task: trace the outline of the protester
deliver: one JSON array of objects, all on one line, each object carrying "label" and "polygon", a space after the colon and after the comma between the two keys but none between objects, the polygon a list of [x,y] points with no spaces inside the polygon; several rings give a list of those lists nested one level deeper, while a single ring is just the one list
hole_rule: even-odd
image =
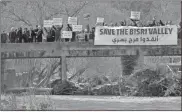
[{"label": "protester", "polygon": [[1,43],[6,43],[8,40],[8,36],[5,32],[4,30],[3,33],[1,35]]},{"label": "protester", "polygon": [[15,43],[16,39],[17,41],[17,36],[14,28],[13,26],[11,29],[11,33],[10,31],[9,36],[10,43]]},{"label": "protester", "polygon": [[35,42],[42,42],[42,37],[43,31],[39,25],[37,35],[37,41]]},{"label": "protester", "polygon": [[95,34],[95,28],[93,26],[91,33],[90,31],[89,40],[94,40]]},{"label": "protester", "polygon": [[50,34],[48,40],[47,38],[47,42],[54,42],[55,40],[55,31],[53,27],[50,29]]},{"label": "protester", "polygon": [[27,28],[24,28],[23,36],[22,37],[25,43],[27,43],[30,35],[30,33]]},{"label": "protester", "polygon": [[77,37],[79,41],[84,41],[85,39],[85,33],[83,29],[81,33],[80,31],[76,36],[76,39]]},{"label": "protester", "polygon": [[30,29],[30,33],[29,42],[31,43],[35,41],[36,39],[36,34],[32,27]]},{"label": "protester", "polygon": [[[68,24],[67,23],[66,31],[72,31],[72,27]],[[72,40],[68,38],[65,38],[65,42],[68,42]]]},{"label": "protester", "polygon": [[35,42],[38,42],[37,36],[38,34],[39,28],[38,30],[38,25],[37,24],[35,30],[34,28],[35,35],[36,33]]},{"label": "protester", "polygon": [[61,31],[63,27],[63,24],[60,28],[60,26],[53,26],[53,27],[55,31],[55,41],[60,41],[61,35]]},{"label": "protester", "polygon": [[85,41],[89,41],[89,39],[88,30],[86,28],[84,31],[85,39]]},{"label": "protester", "polygon": [[18,27],[17,36],[17,37],[19,41],[19,43],[22,43],[23,37],[22,30],[21,26],[19,29]]},{"label": "protester", "polygon": [[[88,23],[83,31],[79,32],[73,32],[72,25],[68,24],[64,27],[66,27],[66,31],[72,31],[72,37],[71,39],[67,38],[65,39],[61,39],[61,33],[63,28],[63,24],[62,26],[53,26],[50,28],[43,28],[43,29],[38,25],[36,25],[35,29],[32,28],[31,27],[29,31],[28,28],[25,28],[23,32],[22,29],[22,27],[18,28],[18,30],[12,27],[10,32],[8,34],[10,35],[8,35],[3,32],[1,35],[2,36],[1,39],[2,43],[5,43],[9,41],[11,43],[19,43],[26,42],[30,43],[35,42],[43,42],[43,39],[48,42],[52,42],[64,40],[66,42],[73,42],[77,41],[77,39],[86,41],[93,40],[95,36],[95,28],[94,26],[90,31],[90,26]],[[105,22],[98,23],[97,22],[95,26],[108,26],[112,27],[117,26],[125,26],[144,27],[151,27],[160,26],[173,25],[172,22],[173,21],[168,21],[164,22],[161,20],[157,21],[156,17],[153,17],[152,21],[147,21],[147,23],[146,24],[139,20],[135,20],[131,19],[130,20],[126,22],[126,20],[117,22],[113,24],[114,23],[110,23],[109,25]],[[181,28],[179,28],[177,32],[181,32]],[[85,17],[89,17],[91,16],[85,15]],[[181,23],[180,26],[182,26]],[[177,33],[179,34],[181,33]]]}]

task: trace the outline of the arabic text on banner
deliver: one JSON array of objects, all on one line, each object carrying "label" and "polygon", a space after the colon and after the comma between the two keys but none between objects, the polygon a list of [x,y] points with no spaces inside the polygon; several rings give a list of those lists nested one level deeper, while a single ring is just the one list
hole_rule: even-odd
[{"label": "arabic text on banner", "polygon": [[177,26],[175,25],[170,25],[172,26],[167,26],[149,27],[138,27],[126,26],[116,27],[102,26],[98,26],[96,27],[95,36],[95,45],[177,45]]}]

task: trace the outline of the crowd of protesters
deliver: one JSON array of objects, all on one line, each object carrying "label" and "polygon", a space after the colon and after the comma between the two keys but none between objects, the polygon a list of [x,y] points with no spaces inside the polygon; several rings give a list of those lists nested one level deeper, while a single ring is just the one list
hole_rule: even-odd
[{"label": "crowd of protesters", "polygon": [[[90,27],[88,24],[85,29],[80,32],[72,32],[72,38],[70,39],[65,39],[61,38],[61,32],[63,28],[64,27],[66,27],[66,31],[72,31],[72,29],[71,25],[67,24],[67,26],[52,26],[51,28],[41,28],[41,26],[36,25],[36,27],[35,29],[31,28],[30,29],[26,28],[22,29],[21,27],[17,29],[16,29],[12,27],[10,32],[8,33],[7,33],[4,31],[2,32],[1,37],[1,42],[4,43],[24,43],[41,42],[52,42],[59,41],[66,42],[85,41],[93,40],[95,36],[95,27],[90,28]],[[121,21],[118,23],[113,24],[113,23],[109,24],[103,23],[99,23],[95,25],[97,26],[101,25],[102,26],[126,26],[145,27],[150,27],[159,26],[172,25],[172,21],[162,22],[162,20],[156,21],[156,18],[153,18],[153,21],[150,21],[145,24],[141,23],[143,22],[132,20],[132,18],[130,23],[128,23],[125,21]],[[182,23],[180,23],[179,26],[179,34],[181,31]]]}]

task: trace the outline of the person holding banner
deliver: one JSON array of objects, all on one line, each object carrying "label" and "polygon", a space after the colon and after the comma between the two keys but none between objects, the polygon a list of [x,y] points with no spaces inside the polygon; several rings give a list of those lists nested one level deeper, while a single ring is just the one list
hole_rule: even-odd
[{"label": "person holding banner", "polygon": [[54,27],[50,28],[48,35],[47,42],[54,42],[55,40],[55,30],[52,28]]},{"label": "person holding banner", "polygon": [[85,41],[85,33],[83,29],[82,31],[77,34],[76,37],[77,37],[79,41]]},{"label": "person holding banner", "polygon": [[60,26],[53,26],[53,28],[55,32],[55,41],[60,41],[61,33],[61,31],[63,27],[63,24],[60,28]]},{"label": "person holding banner", "polygon": [[[67,38],[65,38],[65,41],[68,42],[68,41],[71,42],[69,41],[73,42],[76,41],[76,32],[72,32],[72,38],[71,39]],[[73,31],[72,27],[68,24],[67,25],[67,31]]]},{"label": "person holding banner", "polygon": [[[70,25],[68,23],[67,26],[66,31],[72,31],[72,29]],[[65,38],[65,42],[70,42],[72,40],[69,38]]]}]

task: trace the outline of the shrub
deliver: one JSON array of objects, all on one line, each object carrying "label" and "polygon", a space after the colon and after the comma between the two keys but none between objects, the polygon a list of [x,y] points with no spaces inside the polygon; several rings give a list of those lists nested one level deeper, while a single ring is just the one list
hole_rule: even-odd
[{"label": "shrub", "polygon": [[44,98],[42,99],[37,98],[34,94],[33,96],[31,91],[31,93],[27,92],[29,93],[24,93],[20,95],[22,96],[18,96],[14,94],[6,95],[3,96],[0,107],[1,107],[1,110],[12,110],[10,111],[15,110],[53,110],[55,109],[53,101],[50,99],[48,95],[44,95]]},{"label": "shrub", "polygon": [[142,70],[130,76],[127,80],[127,84],[124,86],[128,86],[130,89],[130,93],[131,95],[140,96],[180,96],[181,94],[181,85],[180,81],[181,79],[178,75],[174,73],[168,72],[164,74],[161,74],[160,71],[156,70],[144,69],[146,70]]},{"label": "shrub", "polygon": [[78,91],[79,88],[75,86],[75,84],[69,81],[63,81],[60,79],[56,80],[51,84],[51,86],[53,89],[51,93],[54,95],[68,95],[73,94],[77,91]]}]

